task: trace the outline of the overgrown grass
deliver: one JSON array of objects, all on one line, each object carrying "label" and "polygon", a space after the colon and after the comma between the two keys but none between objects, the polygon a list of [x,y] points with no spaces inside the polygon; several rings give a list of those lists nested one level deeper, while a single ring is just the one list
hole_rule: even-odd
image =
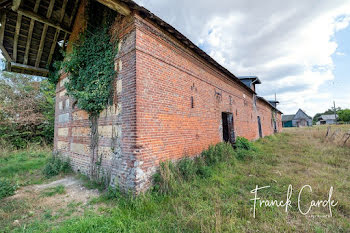
[{"label": "overgrown grass", "polygon": [[[247,149],[253,156],[239,158],[237,151],[244,149],[239,146],[231,155],[218,160],[210,155],[216,151],[221,151],[216,148],[207,149],[197,160],[187,158],[179,163],[166,163],[160,171],[161,185],[170,184],[165,188],[161,188],[167,192],[150,191],[137,197],[118,195],[113,199],[102,197],[94,202],[104,205],[100,208],[86,210],[82,216],[73,217],[57,226],[52,225],[50,220],[44,220],[18,228],[18,232],[41,232],[45,231],[62,232],[217,232],[350,232],[350,176],[349,172],[350,156],[349,148],[338,147],[332,144],[325,144],[307,132],[308,129],[293,129],[283,133],[263,138],[253,143],[254,149]],[[317,217],[328,214],[328,208],[313,209],[310,213],[316,217],[300,215],[297,205],[298,193],[302,186],[307,184],[312,185],[313,193],[306,192],[302,202],[303,207],[312,200],[327,200],[330,187],[334,187],[332,199],[338,202],[338,206],[332,207],[333,217]],[[254,196],[251,191],[257,186],[271,186],[258,192],[261,199],[285,201],[289,184],[293,185],[292,206],[286,214],[284,208],[257,206],[255,219],[252,214],[253,204],[251,200]],[[208,176],[203,177],[199,171],[201,167],[207,167],[210,171]]]},{"label": "overgrown grass", "polygon": [[104,179],[100,180],[101,181],[92,180],[87,176],[83,174],[79,173],[78,173],[76,177],[81,180],[84,187],[88,189],[96,189],[102,192],[102,191],[106,190],[106,188],[108,185],[105,181]]},{"label": "overgrown grass", "polygon": [[190,181],[196,178],[208,178],[213,174],[213,169],[217,164],[221,163],[225,163],[229,164],[233,170],[236,163],[236,153],[233,148],[231,144],[227,143],[220,143],[214,146],[211,146],[206,150],[201,153],[201,155],[193,159],[187,157],[175,163],[169,161],[164,163],[161,163],[159,171],[154,177],[154,191],[161,193],[167,193],[172,192],[178,189],[179,184]]},{"label": "overgrown grass", "polygon": [[34,145],[30,145],[24,150],[16,150],[6,147],[2,147],[0,151],[0,199],[13,195],[18,187],[35,184],[39,184],[49,180],[47,179],[62,173],[66,173],[70,172],[69,161],[62,160],[57,156],[52,156],[51,148]]},{"label": "overgrown grass", "polygon": [[7,179],[0,178],[0,200],[5,197],[10,196],[14,194],[17,188],[17,185]]},{"label": "overgrown grass", "polygon": [[65,192],[65,188],[63,185],[59,185],[54,187],[48,188],[42,192],[42,195],[48,197],[55,196],[53,195],[60,194],[64,194]]},{"label": "overgrown grass", "polygon": [[30,146],[25,150],[12,150],[4,148],[0,149],[0,177],[5,178],[9,180],[13,183],[18,184],[19,186],[42,183],[44,178],[41,174],[41,170],[45,164],[47,159],[51,153],[51,148],[47,147]]},{"label": "overgrown grass", "polygon": [[51,178],[51,177],[59,175],[61,173],[67,173],[71,172],[71,169],[70,164],[68,159],[61,158],[58,154],[54,154],[48,158],[45,165],[43,169],[43,174],[44,174],[46,178]]}]

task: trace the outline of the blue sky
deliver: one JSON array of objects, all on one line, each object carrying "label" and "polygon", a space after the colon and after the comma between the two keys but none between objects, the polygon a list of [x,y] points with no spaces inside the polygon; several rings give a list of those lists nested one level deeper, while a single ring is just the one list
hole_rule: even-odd
[{"label": "blue sky", "polygon": [[[334,39],[337,42],[338,46],[336,53],[333,54],[332,57],[334,64],[334,71],[333,69],[334,76],[334,80],[329,81],[320,87],[320,91],[323,92],[330,90],[333,98],[336,102],[336,105],[345,108],[350,108],[350,101],[349,97],[350,89],[350,25],[348,27],[336,33]],[[333,103],[329,103],[330,106]]]}]

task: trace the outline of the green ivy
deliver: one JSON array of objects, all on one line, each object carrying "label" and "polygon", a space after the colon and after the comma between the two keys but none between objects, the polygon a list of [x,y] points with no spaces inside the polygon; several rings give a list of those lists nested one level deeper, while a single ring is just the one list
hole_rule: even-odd
[{"label": "green ivy", "polygon": [[67,54],[66,59],[62,62],[62,66],[65,72],[69,74],[68,78],[69,80],[65,85],[68,95],[74,98],[77,102],[78,107],[86,111],[91,115],[97,115],[105,109],[110,102],[113,91],[113,86],[112,84],[116,74],[114,67],[114,59],[117,53],[117,47],[112,41],[107,27],[94,29],[93,31],[86,31],[81,35],[79,43],[74,46],[71,53]]}]

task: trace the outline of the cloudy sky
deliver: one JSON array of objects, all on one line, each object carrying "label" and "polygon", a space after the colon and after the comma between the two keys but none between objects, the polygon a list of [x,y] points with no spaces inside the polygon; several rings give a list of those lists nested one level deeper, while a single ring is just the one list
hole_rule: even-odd
[{"label": "cloudy sky", "polygon": [[135,0],[138,4],[142,5],[176,28],[210,55],[218,62],[237,76],[248,75],[257,75],[264,83],[258,87],[258,94],[270,99],[274,97],[275,91],[280,102],[279,108],[286,114],[295,113],[298,108],[302,108],[310,115],[327,110],[335,100],[337,105],[346,108],[350,108],[350,0],[292,0],[288,1],[274,0],[262,1],[258,0]]}]

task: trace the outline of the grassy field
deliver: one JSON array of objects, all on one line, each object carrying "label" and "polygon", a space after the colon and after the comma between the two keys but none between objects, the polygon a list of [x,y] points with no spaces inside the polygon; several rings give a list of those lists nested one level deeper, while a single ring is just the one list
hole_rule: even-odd
[{"label": "grassy field", "polygon": [[[324,137],[326,130],[325,126],[299,129],[287,129],[282,133],[261,139],[253,144],[259,149],[248,159],[216,164],[212,169],[212,175],[208,178],[202,178],[196,177],[188,181],[177,182],[174,191],[167,194],[149,192],[136,198],[119,196],[113,199],[108,199],[105,194],[100,197],[91,199],[86,203],[69,203],[65,210],[53,211],[48,208],[48,212],[30,218],[18,227],[11,222],[0,222],[0,229],[7,229],[16,232],[179,232],[336,232],[350,232],[350,226],[350,147],[341,147],[336,139],[328,139]],[[293,187],[290,206],[287,213],[283,207],[256,205],[255,218],[253,216],[254,203],[252,190],[257,186],[261,187],[266,186],[271,186],[258,191],[258,197],[262,200],[270,200],[286,201],[289,184]],[[298,193],[304,185],[312,186],[312,193],[307,187],[302,191],[300,206],[302,211],[306,212],[312,200],[328,200],[330,188],[333,187],[333,192],[331,197],[337,204],[331,208],[333,217],[329,217],[329,206],[313,207],[309,213],[304,216],[298,209]],[[11,201],[4,199],[0,206],[0,218],[2,213],[10,216],[17,213],[17,218],[28,217],[32,207],[29,199],[26,203],[27,207],[22,211],[17,211],[20,205],[9,205]],[[53,191],[56,197],[67,195],[61,189],[62,193]],[[349,131],[350,126],[341,126],[343,132]]]},{"label": "grassy field", "polygon": [[42,183],[45,180],[40,169],[45,165],[46,159],[50,156],[51,152],[51,147],[46,147],[32,146],[24,150],[9,150],[5,148],[0,149],[0,178],[6,178],[16,183],[20,186]]}]

